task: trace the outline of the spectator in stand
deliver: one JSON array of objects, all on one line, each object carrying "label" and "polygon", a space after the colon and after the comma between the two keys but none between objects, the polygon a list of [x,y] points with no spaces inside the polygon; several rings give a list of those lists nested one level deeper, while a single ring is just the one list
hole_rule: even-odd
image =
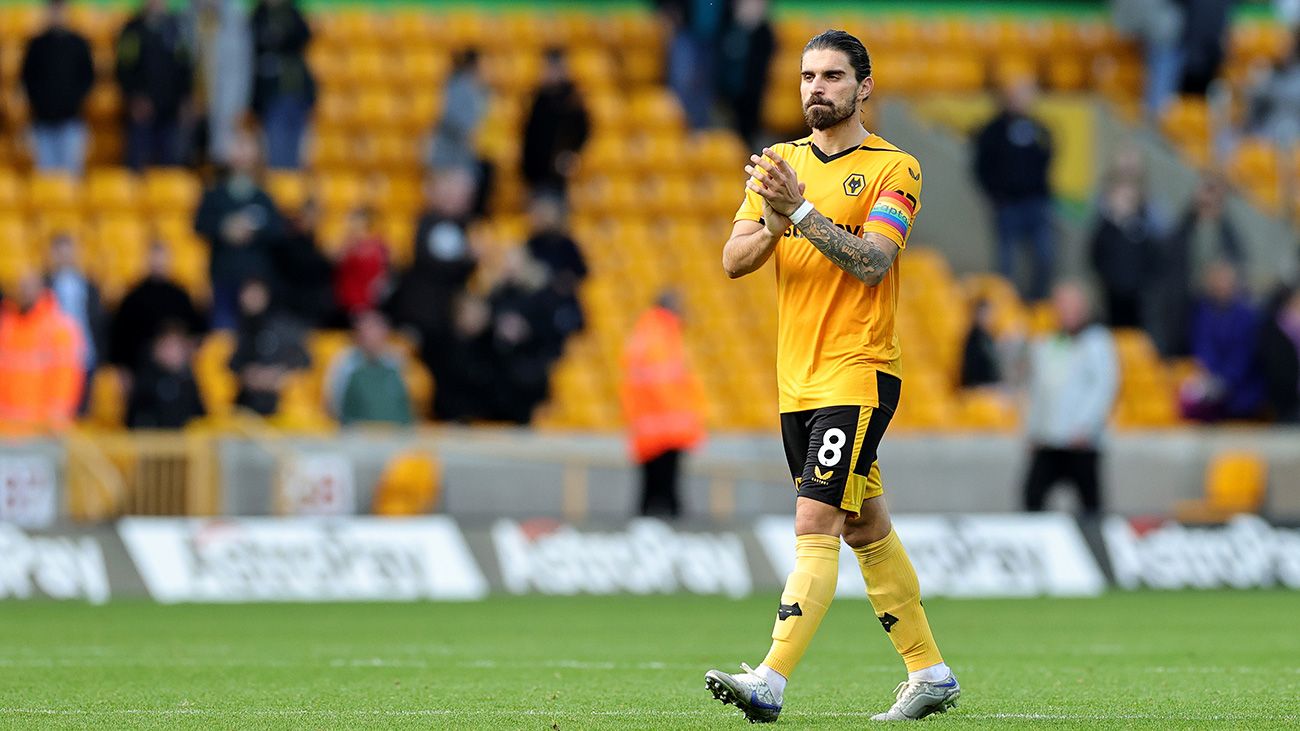
[{"label": "spectator in stand", "polygon": [[80,176],[84,167],[87,142],[87,130],[82,114],[82,107],[94,81],[94,69],[89,43],[67,25],[65,0],[47,0],[47,27],[28,43],[22,60],[21,79],[29,104],[32,120],[31,134],[33,155],[38,169],[45,171],[61,171]]},{"label": "spectator in stand", "polygon": [[451,334],[432,349],[434,357],[428,362],[436,384],[432,406],[434,419],[466,423],[489,418],[492,412],[492,394],[495,387],[495,361],[491,328],[492,321],[490,305],[481,297],[466,294],[458,297],[453,306]]},{"label": "spectator in stand", "polygon": [[152,340],[149,357],[136,366],[132,379],[133,384],[128,401],[126,418],[127,426],[132,429],[181,429],[193,420],[206,416],[206,411],[198,389],[192,367],[193,349],[188,323],[172,321],[164,324]]},{"label": "spectator in stand", "polygon": [[[1053,275],[1055,252],[1049,172],[1053,151],[1051,136],[1046,127],[1029,114],[1037,93],[1031,80],[1024,79],[1011,82],[1004,90],[1001,110],[975,137],[975,174],[993,209],[998,244],[997,269],[1004,276],[1017,283],[1022,295],[1031,301],[1046,298]],[[1017,277],[1017,250],[1027,244],[1030,249],[1033,263],[1031,279],[1027,283]]]},{"label": "spectator in stand", "polygon": [[1244,265],[1244,249],[1237,229],[1226,208],[1226,182],[1215,173],[1205,172],[1191,202],[1169,236],[1163,257],[1163,275],[1158,286],[1160,322],[1164,329],[1156,333],[1162,353],[1168,356],[1182,356],[1190,354],[1190,317],[1194,306],[1193,283],[1204,281],[1210,264],[1223,259],[1240,268]]},{"label": "spectator in stand", "polygon": [[1103,193],[1098,217],[1091,236],[1090,253],[1092,267],[1102,286],[1108,326],[1123,328],[1145,328],[1151,317],[1153,282],[1157,281],[1161,254],[1164,244],[1159,226],[1139,182],[1127,177],[1112,177]]},{"label": "spectator in stand", "polygon": [[999,385],[1002,381],[1002,369],[997,345],[992,333],[993,307],[984,299],[975,303],[972,309],[972,322],[963,346],[960,386],[964,388],[974,388]]},{"label": "spectator in stand", "polygon": [[579,91],[571,79],[563,54],[557,50],[549,50],[547,54],[541,83],[533,100],[524,131],[522,158],[523,175],[534,193],[549,191],[565,195],[568,179],[576,169],[579,153],[589,136],[589,119]]},{"label": "spectator in stand", "polygon": [[547,397],[549,389],[549,370],[563,343],[563,334],[554,327],[554,301],[551,297],[547,269],[524,251],[516,249],[507,253],[501,278],[492,289],[488,299],[492,310],[492,333],[496,359],[495,377],[496,418],[518,424],[530,423],[534,409]]},{"label": "spectator in stand", "polygon": [[680,100],[691,128],[699,129],[711,126],[715,93],[715,70],[718,63],[718,43],[723,29],[727,24],[733,0],[656,0],[670,30],[667,65],[667,83]]},{"label": "spectator in stand", "polygon": [[235,403],[265,417],[277,411],[281,393],[291,372],[308,367],[310,363],[305,347],[306,330],[296,319],[275,309],[270,286],[262,279],[252,278],[245,281],[239,291],[240,320],[236,348],[229,365],[240,381]]},{"label": "spectator in stand", "polygon": [[532,232],[526,246],[531,257],[547,267],[549,274],[548,280],[554,305],[554,326],[565,338],[583,328],[584,320],[577,294],[578,287],[588,274],[588,268],[580,249],[569,233],[564,201],[556,196],[536,196],[530,206]]},{"label": "spectator in stand", "polygon": [[255,57],[252,108],[262,124],[268,155],[268,166],[274,169],[297,169],[300,165],[302,139],[315,99],[315,82],[305,57],[306,49],[311,37],[310,27],[293,0],[258,0],[251,19]]},{"label": "spectator in stand", "polygon": [[420,219],[416,233],[414,259],[410,268],[404,272],[386,306],[392,320],[410,328],[418,335],[423,358],[437,378],[438,344],[451,329],[453,303],[461,296],[478,265],[478,259],[469,239],[468,228],[472,215],[473,176],[464,168],[432,173],[426,187],[427,209]]},{"label": "spectator in stand", "polygon": [[[80,266],[76,241],[69,233],[57,233],[52,240],[49,251],[50,269],[46,282],[62,312],[74,322],[80,333],[82,343],[83,363],[87,384],[91,378],[103,352],[108,318],[98,287],[89,278]],[[79,408],[79,413],[83,413],[87,405],[88,393]]]},{"label": "spectator in stand", "polygon": [[185,22],[189,46],[195,50],[196,68],[196,111],[201,119],[202,159],[217,165],[227,165],[244,116],[250,104],[253,73],[252,38],[247,15],[240,0],[190,0]]},{"label": "spectator in stand", "polygon": [[464,169],[472,172],[474,179],[473,210],[476,216],[483,216],[486,212],[493,171],[491,163],[477,153],[477,135],[488,110],[491,92],[482,76],[480,57],[476,50],[470,49],[459,53],[454,59],[452,69],[444,91],[443,115],[433,135],[428,163],[431,169]]},{"label": "spectator in stand", "polygon": [[1300,141],[1300,38],[1293,34],[1286,56],[1277,62],[1274,68],[1251,88],[1248,95],[1249,105],[1247,129],[1252,133],[1267,137],[1284,149],[1290,148]]},{"label": "spectator in stand", "polygon": [[202,333],[206,328],[206,321],[199,313],[188,293],[172,279],[170,248],[157,240],[149,246],[146,276],[124,296],[112,321],[108,355],[111,362],[127,372],[140,366],[150,357],[156,339],[162,334],[164,327],[183,326],[185,335],[192,336]]},{"label": "spectator in stand", "polygon": [[280,301],[285,310],[312,329],[334,324],[337,313],[333,284],[334,266],[318,247],[316,233],[319,220],[319,207],[315,199],[309,197],[288,224],[286,232],[271,249],[272,261],[276,279],[282,285]]},{"label": "spectator in stand", "polygon": [[1265,321],[1261,341],[1260,359],[1266,380],[1268,396],[1267,400],[1272,417],[1284,423],[1300,423],[1300,289],[1282,287],[1274,294],[1265,313]]},{"label": "spectator in stand", "polygon": [[1262,319],[1260,313],[1240,286],[1236,269],[1230,262],[1220,261],[1210,265],[1205,276],[1203,295],[1193,310],[1191,336],[1192,352],[1202,372],[1181,386],[1180,399],[1185,417],[1201,421],[1216,421],[1226,419],[1252,419],[1262,416],[1266,388],[1262,366],[1258,358]]},{"label": "spectator in stand", "polygon": [[704,438],[705,400],[703,387],[688,358],[685,350],[679,306],[675,293],[661,294],[655,306],[640,316],[623,350],[620,396],[625,419],[628,423],[630,452],[641,468],[642,485],[639,515],[673,518],[681,516],[678,485],[682,454],[698,446]]},{"label": "spectator in stand", "polygon": [[212,294],[212,328],[229,329],[235,326],[238,308],[237,294],[244,280],[254,277],[269,280],[273,274],[272,247],[283,237],[285,225],[271,197],[259,187],[256,176],[258,157],[257,143],[248,133],[240,133],[231,149],[230,166],[202,196],[195,218],[195,229],[211,246],[210,267]]},{"label": "spectator in stand", "polygon": [[31,270],[19,275],[14,295],[0,302],[0,434],[25,435],[59,432],[70,426],[81,402],[85,376],[82,334],[76,323],[60,310],[53,293],[46,289],[39,275]]},{"label": "spectator in stand", "polygon": [[412,423],[410,397],[402,376],[402,359],[388,343],[390,331],[386,318],[375,309],[356,313],[354,320],[354,345],[338,355],[329,370],[327,395],[329,411],[344,426],[363,422],[408,425]]},{"label": "spectator in stand", "polygon": [[375,218],[373,208],[361,207],[349,213],[344,243],[335,267],[333,280],[335,301],[343,314],[349,321],[375,308],[387,297],[391,282],[388,246],[382,237],[375,232]]},{"label": "spectator in stand", "polygon": [[1118,361],[1113,340],[1105,328],[1091,321],[1087,292],[1078,283],[1064,283],[1055,288],[1052,299],[1060,330],[1056,333],[1040,338],[1031,345],[1029,399],[1026,426],[1032,449],[1029,469],[1024,484],[1025,510],[1042,511],[1047,495],[1058,481],[1069,481],[1076,488],[1085,516],[1097,516],[1100,512],[1102,503],[1098,464],[1102,436],[1115,400],[1118,383]]},{"label": "spectator in stand", "polygon": [[768,0],[737,0],[733,22],[728,25],[719,45],[719,90],[730,111],[732,127],[753,150],[760,146],[757,138],[762,120],[762,104],[767,85],[769,67],[776,48],[775,34],[769,21],[770,6]]},{"label": "spectator in stand", "polygon": [[142,9],[126,23],[117,41],[117,73],[127,117],[127,165],[137,170],[150,166],[178,165],[181,161],[180,124],[190,102],[194,76],[192,57],[179,18],[168,10],[166,0],[146,0]]},{"label": "spectator in stand", "polygon": [[1212,81],[1219,77],[1226,50],[1230,13],[1237,0],[1180,0],[1185,10],[1180,52],[1182,71],[1180,86],[1181,93],[1204,97]]},{"label": "spectator in stand", "polygon": [[1146,113],[1149,120],[1158,120],[1166,106],[1178,89],[1182,78],[1182,63],[1180,44],[1184,29],[1184,9],[1180,0],[1111,0],[1114,23],[1120,31],[1136,40],[1142,46],[1146,69],[1144,100]]}]

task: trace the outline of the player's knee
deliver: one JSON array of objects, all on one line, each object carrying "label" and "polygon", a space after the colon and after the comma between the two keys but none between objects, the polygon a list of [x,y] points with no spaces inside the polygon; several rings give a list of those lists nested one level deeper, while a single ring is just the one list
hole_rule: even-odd
[{"label": "player's knee", "polygon": [[856,520],[846,523],[842,535],[843,540],[852,548],[860,548],[879,541],[888,536],[892,527],[888,514],[882,513],[878,514],[864,514]]},{"label": "player's knee", "polygon": [[833,506],[802,497],[796,501],[795,528],[795,535],[823,534],[833,536],[840,535],[843,529],[847,515],[845,511]]}]

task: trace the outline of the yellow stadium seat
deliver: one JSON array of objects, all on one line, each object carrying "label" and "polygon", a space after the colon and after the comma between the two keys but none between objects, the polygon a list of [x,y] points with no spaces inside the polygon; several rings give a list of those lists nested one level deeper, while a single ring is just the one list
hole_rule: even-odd
[{"label": "yellow stadium seat", "polygon": [[1087,58],[1072,54],[1068,55],[1059,53],[1054,55],[1044,64],[1046,84],[1052,91],[1071,92],[1083,91],[1090,85],[1090,65]]},{"label": "yellow stadium seat", "polygon": [[18,210],[25,202],[25,187],[24,182],[12,168],[0,167],[0,211]]},{"label": "yellow stadium seat", "polygon": [[440,86],[449,73],[450,62],[445,54],[436,53],[431,49],[420,49],[418,50],[409,50],[401,55],[398,67],[398,77],[404,92],[422,85]]},{"label": "yellow stadium seat", "polygon": [[655,131],[660,133],[682,131],[685,123],[684,114],[676,97],[666,89],[652,89],[633,92],[629,104],[629,115],[641,129]]},{"label": "yellow stadium seat", "polygon": [[116,85],[107,83],[98,83],[92,89],[85,104],[85,113],[87,118],[98,127],[105,124],[115,124],[122,116],[122,105],[120,91]]},{"label": "yellow stadium seat", "polygon": [[310,138],[308,148],[308,157],[311,162],[311,167],[318,170],[327,170],[346,169],[353,166],[353,144],[347,135],[339,132],[328,132],[323,129]]},{"label": "yellow stadium seat", "polygon": [[1263,457],[1253,452],[1245,451],[1229,451],[1214,456],[1207,467],[1204,499],[1179,503],[1175,508],[1175,514],[1181,521],[1195,523],[1221,522],[1235,515],[1246,513],[1258,513],[1263,506],[1267,484],[1267,463]]},{"label": "yellow stadium seat", "polygon": [[396,63],[385,53],[380,49],[372,47],[360,49],[348,54],[347,73],[347,80],[359,90],[366,91],[387,83],[396,70]]},{"label": "yellow stadium seat", "polygon": [[392,14],[390,22],[396,47],[406,49],[428,47],[440,40],[441,30],[437,16],[422,7],[396,9]]},{"label": "yellow stadium seat", "polygon": [[333,92],[328,90],[319,97],[314,112],[314,119],[317,135],[340,132],[349,129],[352,123],[353,105],[353,98],[351,94],[346,92]]},{"label": "yellow stadium seat", "polygon": [[119,375],[115,368],[102,366],[96,369],[86,387],[90,388],[85,420],[91,425],[106,429],[117,429],[125,426],[126,393]]},{"label": "yellow stadium seat", "polygon": [[27,203],[33,214],[40,215],[67,213],[80,210],[83,194],[82,186],[79,180],[67,175],[51,173],[35,173],[29,181]]},{"label": "yellow stadium seat", "polygon": [[146,171],[143,177],[144,182],[145,198],[150,210],[155,213],[177,213],[183,215],[193,215],[202,193],[202,187],[196,175],[187,169],[179,168],[154,168]]},{"label": "yellow stadium seat", "polygon": [[354,97],[351,101],[354,106],[351,122],[356,129],[372,132],[391,126],[401,118],[399,110],[400,101],[395,93],[390,93],[386,90],[366,91]]},{"label": "yellow stadium seat", "polygon": [[389,461],[380,477],[375,489],[372,510],[375,515],[392,516],[406,516],[430,513],[437,504],[440,493],[441,466],[431,453],[415,450],[395,454]]},{"label": "yellow stadium seat", "polygon": [[234,374],[228,368],[229,361],[234,351],[235,342],[232,332],[217,331],[206,336],[195,354],[194,365],[195,376],[205,405],[210,414],[214,416],[226,416],[232,413],[234,400],[238,390],[238,383]]},{"label": "yellow stadium seat", "polygon": [[86,204],[93,211],[105,213],[133,211],[139,206],[142,197],[140,181],[133,172],[124,168],[97,168],[90,171],[87,176],[86,191]]},{"label": "yellow stadium seat", "polygon": [[370,198],[365,181],[360,176],[350,173],[333,173],[319,176],[316,182],[317,199],[323,211],[331,215],[345,215]]},{"label": "yellow stadium seat", "polygon": [[264,181],[266,190],[282,213],[291,214],[301,209],[308,196],[308,186],[303,174],[295,171],[281,170],[267,172]]}]

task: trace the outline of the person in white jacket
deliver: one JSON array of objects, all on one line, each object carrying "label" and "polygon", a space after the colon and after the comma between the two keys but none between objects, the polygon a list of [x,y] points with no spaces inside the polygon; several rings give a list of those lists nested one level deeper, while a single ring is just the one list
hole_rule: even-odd
[{"label": "person in white jacket", "polygon": [[1058,331],[1032,342],[1029,355],[1029,398],[1026,425],[1031,448],[1030,466],[1024,482],[1024,508],[1031,511],[1042,510],[1049,491],[1059,482],[1070,482],[1077,491],[1084,514],[1095,515],[1101,511],[1101,489],[1098,472],[1100,444],[1115,400],[1118,383],[1118,362],[1113,338],[1104,327],[1092,321],[1089,298],[1083,286],[1073,281],[1058,285],[1053,292],[1052,301],[1059,325]]}]

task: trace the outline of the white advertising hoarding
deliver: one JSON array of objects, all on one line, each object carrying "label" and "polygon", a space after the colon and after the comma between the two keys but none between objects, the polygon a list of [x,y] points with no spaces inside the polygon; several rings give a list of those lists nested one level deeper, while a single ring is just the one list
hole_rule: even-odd
[{"label": "white advertising hoarding", "polygon": [[448,517],[403,518],[272,518],[212,519],[127,518],[119,522],[118,531],[150,594],[160,602],[330,601],[465,600],[484,597],[489,587],[455,522]]}]

